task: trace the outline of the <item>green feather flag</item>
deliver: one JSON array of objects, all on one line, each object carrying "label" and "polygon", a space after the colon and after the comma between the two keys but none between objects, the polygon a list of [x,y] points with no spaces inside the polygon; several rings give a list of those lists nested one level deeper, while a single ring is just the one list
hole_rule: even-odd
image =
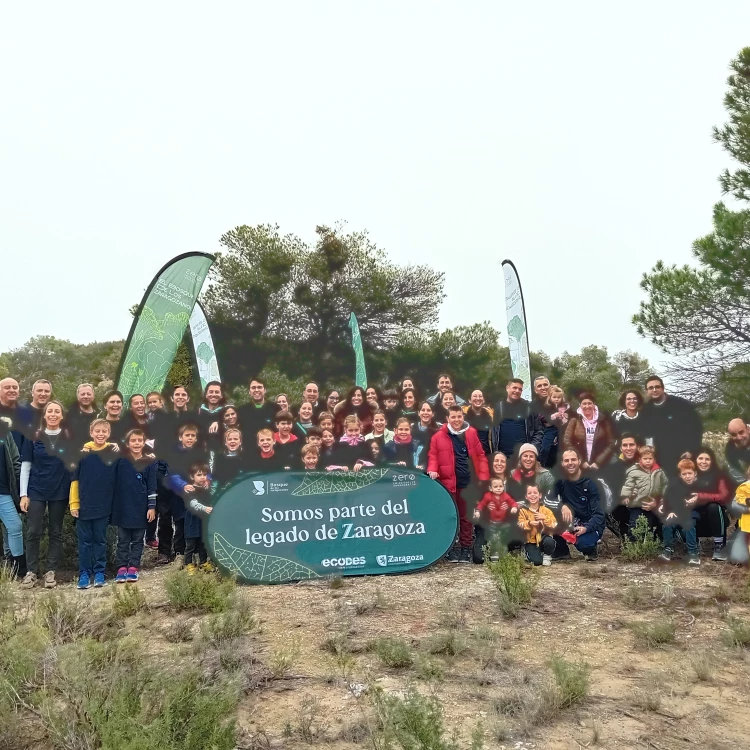
[{"label": "green feather flag", "polygon": [[364,355],[358,323],[355,314],[351,313],[349,322],[349,326],[352,331],[352,345],[355,353],[356,365],[355,382],[356,386],[367,389],[367,380]]}]

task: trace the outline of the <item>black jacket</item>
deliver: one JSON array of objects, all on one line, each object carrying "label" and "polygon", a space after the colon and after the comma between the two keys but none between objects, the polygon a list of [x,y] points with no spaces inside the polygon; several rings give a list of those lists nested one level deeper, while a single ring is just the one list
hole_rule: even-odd
[{"label": "black jacket", "polygon": [[690,402],[677,396],[667,395],[661,406],[649,401],[644,405],[639,418],[639,432],[646,440],[652,440],[657,454],[657,460],[661,467],[669,475],[675,476],[680,456],[686,451],[695,456],[700,448],[702,440],[702,422],[695,406]]},{"label": "black jacket", "polygon": [[511,408],[514,414],[518,414],[524,418],[526,430],[525,442],[530,443],[536,447],[538,451],[541,451],[544,432],[544,422],[542,418],[533,408],[531,403],[520,398],[517,404],[512,404],[505,399],[496,403],[494,409],[494,425],[490,435],[490,453],[499,450],[501,430],[501,425],[504,419],[511,418]]},{"label": "black jacket", "polygon": [[569,506],[575,518],[586,528],[588,532],[597,531],[600,535],[604,533],[605,523],[605,515],[601,507],[599,492],[595,481],[582,475],[578,480],[561,479],[556,482],[554,492],[556,496],[560,498],[560,504]]}]

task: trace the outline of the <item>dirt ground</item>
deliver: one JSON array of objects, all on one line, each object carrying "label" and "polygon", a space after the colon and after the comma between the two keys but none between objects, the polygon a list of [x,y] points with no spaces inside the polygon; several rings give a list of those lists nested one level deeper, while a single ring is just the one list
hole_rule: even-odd
[{"label": "dirt ground", "polygon": [[[748,620],[747,571],[705,560],[700,569],[687,569],[683,564],[623,564],[605,553],[596,564],[580,559],[538,570],[539,580],[533,603],[512,621],[501,618],[494,584],[482,565],[440,563],[428,571],[410,575],[344,579],[341,587],[331,580],[261,587],[242,587],[241,595],[251,601],[262,628],[251,637],[252,657],[266,665],[285,657],[290,663],[282,679],[269,679],[247,691],[239,710],[240,748],[304,748],[312,744],[337,750],[366,746],[355,741],[363,710],[350,685],[378,684],[386,691],[402,694],[411,684],[423,694],[436,696],[443,707],[447,738],[454,732],[459,748],[470,748],[472,732],[481,724],[485,748],[564,750],[592,747],[667,750],[750,748],[750,652],[725,645],[728,617]],[[590,696],[578,707],[561,710],[555,720],[524,732],[496,706],[508,704],[508,694],[531,689],[528,676],[549,674],[549,658],[554,654],[591,665]],[[461,655],[428,657],[444,671],[441,679],[422,679],[415,668],[388,669],[366,645],[380,636],[406,639],[417,653],[424,653],[424,643],[435,634],[452,632],[471,645]],[[165,569],[149,569],[139,584],[154,608],[131,626],[149,630],[153,652],[158,654],[162,637],[175,618],[163,604]],[[653,648],[638,645],[629,623],[666,618],[676,625],[676,642]],[[341,632],[352,652],[352,671],[346,683],[340,665],[324,643]],[[311,735],[305,741],[298,730],[303,716],[313,711]],[[699,679],[693,664],[708,662],[708,679]],[[112,596],[114,586],[81,595]],[[202,618],[194,617],[196,631]]]}]

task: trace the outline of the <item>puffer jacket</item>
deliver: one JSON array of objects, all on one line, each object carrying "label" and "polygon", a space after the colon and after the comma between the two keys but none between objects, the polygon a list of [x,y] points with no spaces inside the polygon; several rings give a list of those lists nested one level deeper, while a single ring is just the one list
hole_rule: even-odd
[{"label": "puffer jacket", "polygon": [[612,461],[615,454],[616,442],[616,435],[611,418],[607,415],[600,412],[596,425],[590,460],[587,460],[586,428],[579,413],[569,420],[563,439],[564,450],[575,449],[586,463],[590,464],[595,463],[601,470]]},{"label": "puffer jacket", "polygon": [[626,478],[620,496],[629,499],[628,507],[638,508],[650,497],[654,499],[661,499],[664,495],[667,485],[667,478],[663,470],[654,464],[653,470],[649,472],[644,469],[636,462],[626,470]]},{"label": "puffer jacket", "polygon": [[[448,432],[448,425],[444,425],[432,436],[428,457],[428,472],[438,472],[438,481],[451,493],[456,493],[456,484],[455,461],[453,443]],[[465,432],[466,445],[470,461],[470,470],[473,465],[475,479],[482,481],[489,481],[489,469],[487,459],[476,431],[473,427],[468,427]]]}]

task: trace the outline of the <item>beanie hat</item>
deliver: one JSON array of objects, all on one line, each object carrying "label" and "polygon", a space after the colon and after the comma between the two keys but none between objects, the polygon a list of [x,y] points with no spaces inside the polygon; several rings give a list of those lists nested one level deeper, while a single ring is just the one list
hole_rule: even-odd
[{"label": "beanie hat", "polygon": [[525,451],[532,451],[538,458],[538,449],[534,445],[529,443],[525,443],[520,447],[518,455],[522,455]]}]

